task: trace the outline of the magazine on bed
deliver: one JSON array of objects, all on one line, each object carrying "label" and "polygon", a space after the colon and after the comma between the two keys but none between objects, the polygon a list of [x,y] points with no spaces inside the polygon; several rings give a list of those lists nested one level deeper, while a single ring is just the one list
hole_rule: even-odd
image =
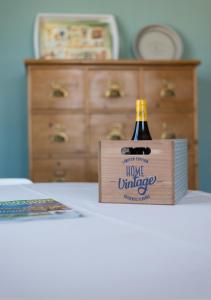
[{"label": "magazine on bed", "polygon": [[26,200],[4,201],[0,201],[0,221],[13,220],[26,220],[52,218],[77,218],[82,216],[82,214],[74,209],[63,204],[53,199],[36,199],[32,200]]}]

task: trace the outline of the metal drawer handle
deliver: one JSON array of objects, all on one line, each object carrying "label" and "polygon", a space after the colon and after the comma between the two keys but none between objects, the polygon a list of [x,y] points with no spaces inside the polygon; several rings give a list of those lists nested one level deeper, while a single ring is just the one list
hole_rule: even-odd
[{"label": "metal drawer handle", "polygon": [[68,96],[68,92],[61,84],[57,83],[53,83],[51,84],[52,88],[52,97],[55,98],[66,98]]},{"label": "metal drawer handle", "polygon": [[66,171],[61,169],[58,169],[54,171],[54,175],[58,177],[62,177],[65,176]]},{"label": "metal drawer handle", "polygon": [[65,143],[69,141],[69,138],[66,132],[66,130],[64,126],[62,124],[58,123],[51,123],[50,121],[49,126],[53,132],[53,133],[49,135],[49,139],[51,142],[60,143]]},{"label": "metal drawer handle", "polygon": [[111,130],[107,135],[107,137],[106,135],[107,139],[112,140],[120,140],[124,139],[124,135],[122,131],[122,124],[119,123],[115,125],[114,126]]},{"label": "metal drawer handle", "polygon": [[163,131],[161,135],[161,139],[176,139],[176,134],[174,132],[168,131],[167,125],[165,122],[163,123],[162,124]]},{"label": "metal drawer handle", "polygon": [[176,95],[176,93],[173,83],[169,82],[168,80],[164,79],[163,82],[163,87],[160,92],[160,96],[164,98],[167,97],[175,97]]},{"label": "metal drawer handle", "polygon": [[66,182],[66,178],[64,177],[55,177],[53,181],[56,182]]},{"label": "metal drawer handle", "polygon": [[112,98],[119,98],[124,97],[124,93],[121,89],[120,84],[116,82],[111,82],[109,86],[105,93],[105,96],[107,99]]},{"label": "metal drawer handle", "polygon": [[53,174],[55,179],[53,180],[56,182],[65,182],[66,180],[66,176],[65,178],[66,172],[67,171],[60,169],[56,169],[58,170],[55,170]]},{"label": "metal drawer handle", "polygon": [[69,139],[67,134],[64,132],[58,132],[60,133],[56,133],[49,136],[49,140],[52,142],[59,143],[67,143]]}]

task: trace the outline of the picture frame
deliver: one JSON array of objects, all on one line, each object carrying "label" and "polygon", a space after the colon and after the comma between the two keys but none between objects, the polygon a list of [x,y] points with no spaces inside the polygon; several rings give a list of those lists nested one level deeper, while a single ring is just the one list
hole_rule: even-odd
[{"label": "picture frame", "polygon": [[119,36],[118,29],[114,15],[96,14],[60,14],[40,13],[35,17],[34,30],[34,50],[36,58],[51,59],[101,59],[99,60],[108,59],[118,59],[119,55]]}]

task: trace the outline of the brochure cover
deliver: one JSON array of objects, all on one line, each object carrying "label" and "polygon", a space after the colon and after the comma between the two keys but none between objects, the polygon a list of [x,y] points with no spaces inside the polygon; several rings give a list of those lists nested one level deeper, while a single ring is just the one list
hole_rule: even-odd
[{"label": "brochure cover", "polygon": [[81,213],[53,199],[36,199],[32,200],[24,200],[6,201],[0,202],[0,221],[11,220],[23,219],[27,220],[32,219],[54,217],[58,218],[63,217],[73,218],[82,217]]}]

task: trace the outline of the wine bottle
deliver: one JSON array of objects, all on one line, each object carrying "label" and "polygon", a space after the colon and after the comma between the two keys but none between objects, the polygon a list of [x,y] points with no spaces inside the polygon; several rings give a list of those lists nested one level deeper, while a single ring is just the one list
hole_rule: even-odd
[{"label": "wine bottle", "polygon": [[136,141],[139,140],[152,140],[148,126],[147,117],[147,103],[146,99],[139,99],[137,100],[136,101],[136,119],[135,128],[133,133],[132,140]]},{"label": "wine bottle", "polygon": [[[133,133],[132,140],[136,141],[141,140],[152,140],[148,126],[147,119],[147,103],[146,99],[139,99],[137,100],[136,101],[136,119],[135,128]],[[137,147],[131,148],[133,147],[126,148],[128,147],[122,148],[121,153],[125,155],[147,154],[151,152],[150,148],[146,148],[142,147]]]},{"label": "wine bottle", "polygon": [[[152,140],[148,126],[147,119],[147,103],[146,99],[139,99],[137,100],[136,101],[136,119],[135,128],[133,133],[132,140],[136,141],[141,140]],[[135,155],[139,154],[143,155],[144,154],[148,154],[152,151],[149,148],[145,149],[146,148],[139,147],[131,148],[130,146],[129,150],[129,154]]]}]

